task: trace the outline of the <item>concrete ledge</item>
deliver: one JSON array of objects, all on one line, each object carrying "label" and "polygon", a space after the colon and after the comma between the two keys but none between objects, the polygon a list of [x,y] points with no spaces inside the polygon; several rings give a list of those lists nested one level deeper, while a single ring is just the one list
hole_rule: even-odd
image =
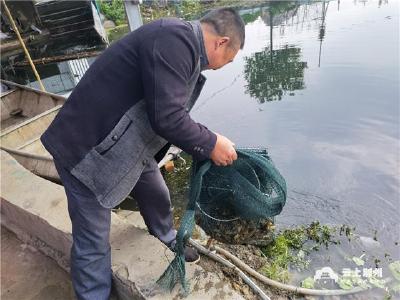
[{"label": "concrete ledge", "polygon": [[[27,243],[31,244],[47,255],[53,258],[63,268],[69,271],[69,253],[72,242],[71,225],[67,209],[67,200],[62,187],[32,174],[21,166],[7,153],[1,150],[1,219],[4,226],[16,233],[18,237]],[[179,299],[179,286],[171,293],[164,293],[156,288],[155,282],[166,268],[173,255],[161,242],[148,234],[146,230],[137,227],[129,220],[112,213],[110,242],[112,250],[112,266],[115,289],[119,299]],[[212,273],[207,272],[197,265],[187,265],[187,272],[192,288],[191,294],[185,299],[244,299],[225,280]],[[142,224],[139,215],[135,213],[135,217],[137,224]]]}]

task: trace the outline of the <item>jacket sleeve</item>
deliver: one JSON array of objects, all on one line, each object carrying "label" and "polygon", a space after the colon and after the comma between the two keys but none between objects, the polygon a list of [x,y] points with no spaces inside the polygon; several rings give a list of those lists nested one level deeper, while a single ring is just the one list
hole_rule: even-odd
[{"label": "jacket sleeve", "polygon": [[194,156],[194,158],[201,160],[209,158],[217,139],[216,135],[201,124],[194,121],[186,110],[186,104],[189,98],[188,83],[196,65],[196,55],[195,40],[191,36],[190,29],[182,26],[179,30],[166,27],[161,27],[155,37],[144,41],[140,52],[141,68],[145,99],[149,118],[153,130],[159,135],[188,153]]}]

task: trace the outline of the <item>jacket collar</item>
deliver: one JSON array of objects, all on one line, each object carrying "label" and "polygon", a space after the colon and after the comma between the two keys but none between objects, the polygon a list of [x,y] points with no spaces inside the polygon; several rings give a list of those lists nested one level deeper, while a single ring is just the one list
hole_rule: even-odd
[{"label": "jacket collar", "polygon": [[203,34],[201,26],[200,21],[196,20],[194,21],[190,21],[189,23],[191,24],[198,41],[200,46],[200,66],[202,71],[207,67],[209,63],[205,47],[204,42]]}]

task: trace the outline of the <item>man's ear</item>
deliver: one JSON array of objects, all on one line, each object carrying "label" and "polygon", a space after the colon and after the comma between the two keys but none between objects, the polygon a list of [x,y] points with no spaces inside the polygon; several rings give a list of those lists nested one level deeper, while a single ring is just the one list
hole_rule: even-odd
[{"label": "man's ear", "polygon": [[219,38],[218,42],[218,46],[220,47],[223,46],[227,46],[229,44],[230,38],[225,36],[226,37],[223,37]]}]

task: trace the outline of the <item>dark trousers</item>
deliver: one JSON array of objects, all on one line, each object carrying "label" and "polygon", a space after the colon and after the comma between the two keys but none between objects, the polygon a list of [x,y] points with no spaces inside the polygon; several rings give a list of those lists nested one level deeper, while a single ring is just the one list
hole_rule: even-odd
[{"label": "dark trousers", "polygon": [[[111,210],[100,205],[90,190],[88,189],[65,169],[55,162],[56,167],[64,186],[68,201],[68,209],[72,224],[72,230],[73,242],[71,250],[71,277],[76,296],[80,300],[101,300],[109,299],[111,288],[111,251],[109,241]],[[150,233],[167,244],[174,240],[176,233],[173,227],[173,222],[169,191],[154,159],[144,170],[140,178],[131,193],[138,203],[142,215]]]}]

